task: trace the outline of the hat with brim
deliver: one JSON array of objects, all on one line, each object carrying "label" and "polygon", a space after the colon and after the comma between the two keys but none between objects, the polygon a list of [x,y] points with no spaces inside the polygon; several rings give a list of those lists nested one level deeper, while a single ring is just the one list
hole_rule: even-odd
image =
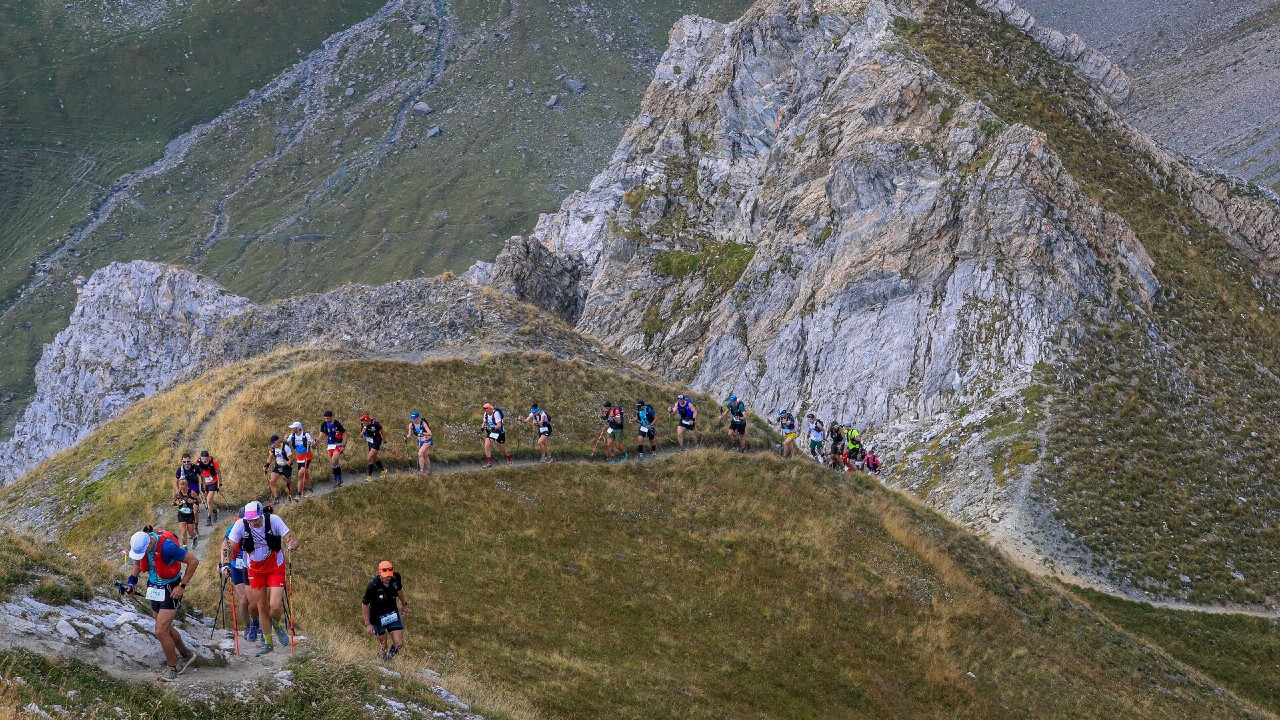
[{"label": "hat with brim", "polygon": [[150,535],[144,531],[138,531],[131,536],[128,556],[131,560],[138,561],[144,558],[150,542]]}]

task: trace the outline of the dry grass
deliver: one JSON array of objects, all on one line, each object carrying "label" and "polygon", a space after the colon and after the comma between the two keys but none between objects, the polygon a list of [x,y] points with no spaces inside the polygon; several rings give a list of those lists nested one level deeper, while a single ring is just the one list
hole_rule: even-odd
[{"label": "dry grass", "polygon": [[872,485],[803,463],[709,451],[672,457],[640,468],[576,464],[453,475],[424,482],[402,478],[359,488],[289,510],[288,519],[305,543],[295,562],[298,616],[325,630],[325,643],[371,657],[374,641],[359,633],[359,596],[377,561],[391,558],[404,575],[411,605],[409,660],[443,672],[446,686],[490,698],[512,717],[1105,717],[1236,716],[1232,704],[1197,679],[1158,693],[1162,673],[1185,674],[1186,669],[1092,616],[1086,608],[1011,567],[974,537]]}]

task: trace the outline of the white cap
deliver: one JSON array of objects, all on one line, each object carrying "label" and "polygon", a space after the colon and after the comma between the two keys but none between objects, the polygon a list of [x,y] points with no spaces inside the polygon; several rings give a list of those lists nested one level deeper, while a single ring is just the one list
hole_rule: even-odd
[{"label": "white cap", "polygon": [[303,427],[302,423],[299,421],[294,421],[289,427],[292,429],[302,429]]},{"label": "white cap", "polygon": [[130,550],[127,556],[132,560],[137,561],[142,559],[145,555],[150,542],[150,535],[144,531],[138,531],[131,536],[130,543]]},{"label": "white cap", "polygon": [[245,505],[243,517],[247,520],[253,520],[258,518],[263,509],[261,502],[253,501]]}]

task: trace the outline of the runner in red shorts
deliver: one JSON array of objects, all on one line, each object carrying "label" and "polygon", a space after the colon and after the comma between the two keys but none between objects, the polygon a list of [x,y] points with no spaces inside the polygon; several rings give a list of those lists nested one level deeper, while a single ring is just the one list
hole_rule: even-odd
[{"label": "runner in red shorts", "polygon": [[256,655],[260,656],[274,651],[273,631],[283,644],[289,644],[289,634],[281,622],[285,592],[286,570],[285,549],[296,551],[298,544],[294,534],[279,516],[273,514],[255,501],[245,506],[244,519],[233,525],[223,549],[230,554],[238,548],[249,556],[249,603],[257,605],[259,621],[270,618],[270,627],[263,627],[262,638],[263,645]]}]

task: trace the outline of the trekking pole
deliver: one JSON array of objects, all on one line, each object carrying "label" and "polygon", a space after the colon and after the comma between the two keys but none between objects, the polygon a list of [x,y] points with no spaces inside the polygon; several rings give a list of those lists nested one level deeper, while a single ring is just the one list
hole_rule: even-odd
[{"label": "trekking pole", "polygon": [[600,441],[604,438],[605,432],[605,428],[601,428],[601,430],[597,437],[591,453],[591,457],[594,457],[596,455]]},{"label": "trekking pole", "polygon": [[294,615],[292,611],[292,591],[293,587],[292,578],[292,571],[293,563],[291,558],[286,570],[286,602],[289,618],[290,651],[291,657],[295,653],[295,630]]},{"label": "trekking pole", "polygon": [[[238,620],[237,613],[238,598],[233,598],[232,604],[231,602],[233,623],[233,636],[235,652],[237,658],[241,657],[239,642]],[[235,593],[233,585],[233,597]]]},{"label": "trekking pole", "polygon": [[219,602],[215,613],[214,624],[210,634],[210,640],[212,640],[213,636],[216,631],[218,622],[220,621],[225,601],[225,589],[229,578],[225,575],[222,579]]}]

